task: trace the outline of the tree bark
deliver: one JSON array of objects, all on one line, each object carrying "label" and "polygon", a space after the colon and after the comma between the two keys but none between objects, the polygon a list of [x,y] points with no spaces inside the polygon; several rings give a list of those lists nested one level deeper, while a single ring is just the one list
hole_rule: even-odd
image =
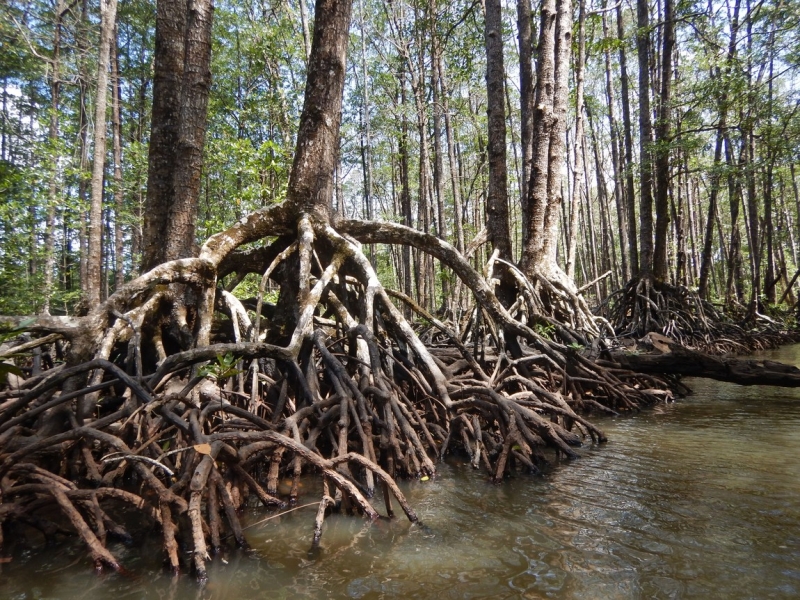
[{"label": "tree bark", "polygon": [[548,160],[547,203],[541,252],[537,267],[545,274],[554,272],[557,268],[556,257],[560,213],[563,200],[564,189],[567,117],[569,96],[569,77],[572,36],[572,0],[557,0],[556,41],[554,59],[554,84],[552,109],[554,121],[549,141]]},{"label": "tree bark", "polygon": [[556,34],[556,0],[543,0],[541,7],[541,22],[539,34],[537,69],[537,84],[535,92],[535,105],[531,174],[526,202],[525,242],[521,262],[523,271],[528,272],[534,268],[541,251],[544,228],[544,221],[548,198],[549,142],[554,123],[553,109],[555,40]]},{"label": "tree bark", "polygon": [[733,67],[733,62],[735,55],[740,1],[737,0],[734,5],[732,20],[730,26],[731,33],[723,76],[718,78],[718,82],[722,87],[719,97],[719,105],[720,109],[711,178],[711,185],[709,193],[709,210],[706,225],[699,285],[699,293],[703,298],[708,298],[708,281],[711,264],[713,229],[713,220],[717,210],[717,201],[721,184],[721,177],[722,153],[727,127],[728,98],[727,79]]},{"label": "tree bark", "polygon": [[584,69],[586,57],[585,40],[585,0],[579,0],[578,45],[578,53],[575,66],[575,126],[572,200],[570,206],[570,219],[565,272],[570,279],[574,278],[577,241],[578,205],[581,200],[584,164],[583,148],[584,136]]},{"label": "tree bark", "polygon": [[693,376],[730,382],[742,385],[770,385],[786,387],[800,387],[800,371],[797,367],[767,360],[730,358],[713,356],[688,349],[673,343],[667,343],[669,351],[659,354],[630,354],[616,353],[612,354],[613,362],[599,361],[601,365],[628,369],[643,373]]},{"label": "tree bark", "polygon": [[112,117],[113,151],[114,172],[113,176],[115,205],[114,220],[114,290],[119,289],[124,282],[123,225],[124,198],[122,164],[122,131],[121,108],[121,85],[118,54],[117,49],[117,31],[115,27],[111,61],[112,73]]},{"label": "tree bark", "polygon": [[[520,128],[522,163],[520,187],[520,199],[522,223],[527,223],[527,209],[528,185],[530,180],[533,145],[534,84],[533,53],[532,13],[530,0],[517,0],[517,14],[520,76]],[[528,231],[526,227],[522,227],[522,245],[526,244]]]},{"label": "tree bark", "polygon": [[53,37],[53,53],[50,62],[50,80],[51,100],[48,137],[51,166],[44,240],[45,252],[44,263],[44,284],[42,314],[49,315],[56,259],[55,252],[55,225],[56,209],[58,202],[60,171],[58,164],[59,157],[58,146],[61,75],[61,39],[63,23],[63,16],[67,10],[64,0],[58,0],[55,9],[55,21]]},{"label": "tree bark", "polygon": [[[616,100],[611,67],[611,55],[610,48],[606,45],[604,49],[604,58],[606,85],[606,97],[608,108],[607,114],[609,122],[612,162],[614,177],[614,195],[620,244],[620,255],[622,267],[622,278],[627,281],[631,276],[629,264],[630,247],[627,217],[625,210],[625,187],[622,169],[622,159],[620,146],[621,142],[619,125],[616,113]],[[608,38],[610,34],[607,22],[607,15],[605,11],[601,14],[604,37]]]},{"label": "tree bark", "polygon": [[489,182],[486,207],[486,225],[490,240],[501,257],[506,260],[512,260],[512,253],[508,219],[508,196],[507,183],[505,101],[501,1],[497,0],[486,0],[485,31],[485,44],[487,59],[486,81],[487,87],[488,143]]},{"label": "tree bark", "polygon": [[649,9],[647,0],[637,0],[637,33],[636,37],[638,62],[639,81],[638,85],[639,95],[640,190],[639,271],[641,275],[652,274],[653,268],[653,209],[652,180],[653,176],[652,165],[652,130],[650,100],[650,36]]},{"label": "tree bark", "polygon": [[101,0],[101,28],[95,108],[93,163],[91,186],[91,198],[88,227],[87,286],[85,290],[85,299],[89,306],[99,305],[101,300],[102,280],[102,231],[103,227],[102,214],[106,146],[106,115],[110,50],[116,18],[117,0]]},{"label": "tree bark", "polygon": [[448,157],[453,198],[454,222],[454,228],[456,247],[460,252],[464,252],[466,246],[464,236],[463,207],[460,182],[459,167],[456,157],[454,133],[451,121],[448,96],[450,92],[446,80],[444,66],[440,55],[435,66],[440,74],[438,78],[441,90],[445,128],[448,150]]},{"label": "tree bark", "polygon": [[156,41],[151,135],[148,163],[148,182],[142,245],[142,268],[146,271],[166,261],[194,255],[196,212],[200,189],[208,96],[211,81],[210,66],[212,11],[212,0],[159,0],[157,8]]},{"label": "tree bark", "polygon": [[629,81],[627,71],[627,58],[624,46],[624,32],[621,2],[616,8],[617,31],[619,47],[620,80],[625,152],[623,169],[626,183],[624,197],[627,220],[629,251],[629,261],[631,277],[637,276],[639,267],[639,256],[634,179],[633,174],[633,156],[632,123],[630,107]]},{"label": "tree bark", "polygon": [[665,282],[669,280],[668,256],[670,211],[669,206],[670,174],[670,135],[671,123],[670,118],[672,87],[672,58],[675,42],[673,0],[663,0],[663,19],[661,85],[656,133],[655,164],[655,241],[653,255],[653,274],[657,281]]}]

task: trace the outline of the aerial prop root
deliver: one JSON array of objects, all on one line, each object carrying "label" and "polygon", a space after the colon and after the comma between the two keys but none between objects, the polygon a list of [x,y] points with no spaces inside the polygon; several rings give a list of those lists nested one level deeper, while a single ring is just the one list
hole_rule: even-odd
[{"label": "aerial prop root", "polygon": [[644,274],[630,280],[623,288],[611,294],[599,309],[613,326],[618,336],[640,339],[652,332],[663,334],[684,347],[715,355],[731,353],[742,354],[795,341],[797,336],[790,331],[780,322],[756,314],[752,322],[738,321],[704,298],[695,290],[658,281],[650,274]]},{"label": "aerial prop root", "polygon": [[[165,264],[125,286],[85,320],[96,341],[89,361],[38,377],[0,408],[0,433],[18,441],[0,448],[0,476],[21,461],[34,461],[50,473],[62,469],[60,450],[80,442],[96,466],[104,488],[133,475],[147,492],[138,494],[152,518],[161,525],[165,555],[172,571],[180,569],[179,540],[186,533],[192,540],[194,570],[204,578],[208,556],[222,544],[222,528],[228,528],[239,545],[246,543],[236,511],[242,506],[244,493],[252,493],[265,504],[276,504],[279,473],[292,470],[292,501],[304,466],[319,473],[326,485],[315,521],[314,539],[318,542],[326,509],[334,502],[355,507],[370,520],[378,516],[368,499],[380,485],[388,515],[395,501],[412,522],[418,519],[394,481],[399,476],[425,477],[436,472],[432,457],[443,456],[456,441],[498,481],[513,464],[535,470],[545,446],[571,458],[584,436],[603,442],[603,434],[577,412],[595,405],[606,410],[636,406],[645,395],[620,372],[612,373],[555,341],[546,339],[504,309],[485,280],[454,248],[432,236],[391,224],[348,221],[332,224],[294,215],[291,228],[279,209],[269,209],[210,239],[198,257]],[[465,283],[497,330],[526,340],[523,356],[512,356],[501,347],[495,358],[481,364],[456,334],[409,299],[393,294],[437,326],[455,347],[467,370],[463,378],[455,377],[444,360],[425,345],[394,303],[358,243],[410,243],[447,264]],[[236,321],[233,343],[209,343],[217,277],[236,248],[274,233],[289,241],[271,258],[258,286],[261,305],[267,279],[298,276],[296,324],[279,345],[261,339],[276,339],[275,330],[263,324],[260,309],[252,321],[234,296],[219,293],[216,307]],[[202,298],[196,348],[164,357],[152,374],[141,372],[142,325],[157,311],[164,285],[178,282],[196,286]],[[204,380],[194,366],[229,354],[251,363],[250,391],[231,393],[221,381]],[[80,393],[93,399],[112,383],[125,389],[121,407],[98,410],[82,423],[71,407]],[[48,413],[69,407],[70,430],[26,440],[23,430]],[[114,345],[127,340],[134,345],[125,369],[109,361]],[[83,479],[90,466],[86,459],[73,468],[74,481]],[[90,518],[86,523],[102,547],[100,527]],[[276,267],[294,255],[296,272]],[[116,464],[99,459],[111,451],[124,458]],[[271,360],[274,370],[262,374],[258,359]],[[59,504],[72,523],[74,515],[61,497]],[[190,531],[180,528],[186,513]],[[66,391],[66,382],[82,382]],[[80,321],[70,333],[76,339]],[[105,503],[111,496],[98,494]]]}]

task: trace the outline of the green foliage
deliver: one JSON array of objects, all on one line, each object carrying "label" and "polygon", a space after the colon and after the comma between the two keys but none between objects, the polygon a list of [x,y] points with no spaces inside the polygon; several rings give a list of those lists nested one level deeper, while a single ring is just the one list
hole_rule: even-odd
[{"label": "green foliage", "polygon": [[200,368],[198,372],[198,376],[205,377],[219,381],[239,374],[241,371],[235,368],[238,358],[229,352],[224,355],[217,355],[216,362],[212,362]]},{"label": "green foliage", "polygon": [[552,337],[555,332],[554,326],[548,323],[533,323],[533,329],[535,333],[547,339],[552,339]]}]

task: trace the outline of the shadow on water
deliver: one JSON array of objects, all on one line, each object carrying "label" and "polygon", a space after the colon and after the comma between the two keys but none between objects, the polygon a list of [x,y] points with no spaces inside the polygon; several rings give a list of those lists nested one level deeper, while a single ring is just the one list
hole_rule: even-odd
[{"label": "shadow on water", "polygon": [[[359,519],[334,514],[327,520],[320,546],[310,552],[315,505],[263,522],[264,512],[246,514],[251,552],[229,551],[209,568],[210,583],[200,588],[188,575],[176,580],[160,570],[158,545],[113,549],[134,576],[94,575],[80,545],[60,546],[41,553],[15,552],[9,564],[0,565],[0,598],[26,599],[115,598],[199,599],[248,598],[794,598],[800,596],[800,391],[761,387],[744,388],[712,381],[692,380],[693,396],[631,417],[600,421],[611,442],[602,446],[585,448],[581,459],[556,468],[542,478],[518,477],[499,486],[461,460],[449,459],[435,479],[402,486],[425,525],[411,525],[400,517],[367,525]],[[800,345],[769,353],[772,359],[800,363]],[[315,481],[306,482],[309,502],[318,494]]]}]

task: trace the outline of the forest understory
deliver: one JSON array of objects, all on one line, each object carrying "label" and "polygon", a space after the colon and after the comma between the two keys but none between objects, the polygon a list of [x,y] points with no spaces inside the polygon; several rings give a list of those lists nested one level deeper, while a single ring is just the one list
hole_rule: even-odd
[{"label": "forest understory", "polygon": [[[332,510],[356,513],[369,520],[392,517],[396,508],[414,523],[417,518],[395,481],[435,476],[437,463],[448,453],[460,453],[498,485],[513,473],[540,474],[553,459],[578,458],[577,447],[607,441],[590,416],[626,414],[688,392],[680,375],[697,374],[748,384],[800,385],[800,371],[795,367],[728,357],[797,340],[778,319],[762,317],[760,324],[738,325],[692,293],[642,279],[619,291],[594,314],[580,295],[556,277],[529,279],[494,255],[484,273],[507,272],[502,281],[477,272],[454,248],[436,237],[391,223],[327,220],[280,206],[260,211],[207,241],[198,257],[167,262],[129,283],[84,317],[3,318],[6,342],[0,351],[9,382],[0,394],[0,529],[5,540],[27,538],[52,543],[63,535],[81,537],[96,569],[123,569],[106,544],[111,539],[133,542],[139,534],[124,527],[133,511],[161,531],[165,563],[172,572],[189,571],[206,580],[206,565],[231,537],[239,547],[247,546],[239,516],[243,508],[257,504],[279,510],[299,502],[299,486],[303,473],[323,478],[324,485],[313,527],[313,544],[319,543],[325,517]],[[440,319],[403,294],[383,288],[361,246],[376,243],[409,245],[438,259],[459,276],[456,310]],[[217,283],[225,277],[236,280],[253,271],[261,276],[259,296],[243,303]],[[276,305],[263,300],[269,281],[280,290]],[[369,499],[381,494],[387,514],[379,515]],[[502,292],[506,305],[497,300],[496,286],[515,284]],[[280,493],[279,481],[292,480],[288,493]]]}]

